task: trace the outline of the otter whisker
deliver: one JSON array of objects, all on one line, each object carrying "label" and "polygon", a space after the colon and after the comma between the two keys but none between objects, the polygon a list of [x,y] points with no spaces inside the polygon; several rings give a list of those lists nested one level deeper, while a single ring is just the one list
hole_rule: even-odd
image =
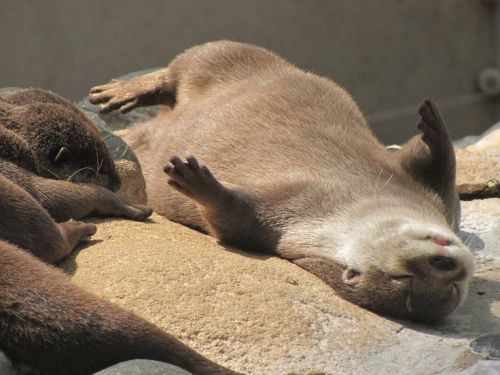
[{"label": "otter whisker", "polygon": [[391,180],[394,174],[391,174],[387,181],[385,183],[383,187],[386,187]]},{"label": "otter whisker", "polygon": [[378,190],[378,184],[383,171],[382,169],[381,169],[378,175],[375,186],[375,190]]},{"label": "otter whisker", "polygon": [[84,170],[90,170],[97,173],[98,172],[94,169],[90,167],[84,167],[79,169],[67,177],[66,181],[71,181],[72,178],[77,174]]},{"label": "otter whisker", "polygon": [[54,172],[47,168],[42,165],[40,165],[40,167],[48,172],[54,176],[61,180],[62,178]]},{"label": "otter whisker", "polygon": [[411,304],[411,293],[409,293],[406,302],[406,307],[408,311],[408,312],[412,313],[413,311]]}]

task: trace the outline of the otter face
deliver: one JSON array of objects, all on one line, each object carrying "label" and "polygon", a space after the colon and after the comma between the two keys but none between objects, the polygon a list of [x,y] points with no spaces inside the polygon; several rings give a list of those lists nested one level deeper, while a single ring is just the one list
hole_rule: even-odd
[{"label": "otter face", "polygon": [[39,164],[39,174],[44,177],[65,180],[75,182],[92,183],[100,185],[114,191],[118,190],[120,186],[120,178],[116,170],[114,162],[98,130],[92,122],[77,109],[49,103],[38,103],[17,107],[19,122],[23,124],[23,128],[19,130],[32,147]]},{"label": "otter face", "polygon": [[451,230],[441,226],[414,221],[392,220],[378,223],[370,228],[365,228],[365,232],[348,241],[340,250],[337,257],[345,266],[339,280],[336,284],[336,289],[347,299],[359,305],[380,313],[423,321],[434,321],[444,318],[463,302],[467,294],[468,286],[474,272],[474,257],[470,251]]},{"label": "otter face", "polygon": [[294,250],[281,254],[320,278],[334,289],[344,298],[356,304],[378,313],[394,317],[430,322],[442,319],[449,314],[463,302],[468,292],[468,286],[475,269],[474,258],[471,252],[449,228],[444,219],[442,224],[433,224],[422,221],[397,218],[383,218],[381,213],[375,213],[366,220],[349,224],[343,228],[341,224],[334,227],[328,221],[322,220],[306,227],[296,227],[282,240],[283,248]]}]

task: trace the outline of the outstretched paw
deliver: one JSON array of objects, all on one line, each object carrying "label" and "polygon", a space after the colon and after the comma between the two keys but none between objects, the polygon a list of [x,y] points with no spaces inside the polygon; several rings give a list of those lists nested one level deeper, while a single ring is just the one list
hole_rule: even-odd
[{"label": "outstretched paw", "polygon": [[123,217],[133,220],[142,221],[149,217],[153,213],[152,209],[146,206],[137,204],[133,204],[135,205],[130,205],[126,206],[126,211],[123,215]]},{"label": "outstretched paw", "polygon": [[72,220],[58,224],[60,229],[63,233],[69,245],[68,250],[71,251],[77,244],[91,236],[95,234],[97,230],[96,225],[78,221]]},{"label": "outstretched paw", "polygon": [[152,82],[144,80],[141,76],[130,80],[124,81],[114,79],[108,84],[93,87],[90,91],[89,101],[93,104],[101,104],[100,112],[104,114],[117,109],[122,113],[126,113],[137,107],[145,105],[152,101],[151,96],[155,95],[156,86],[148,84]]},{"label": "outstretched paw", "polygon": [[218,199],[225,191],[224,186],[217,180],[206,166],[200,166],[195,157],[191,156],[187,157],[184,163],[179,157],[175,156],[170,159],[171,165],[164,166],[164,172],[169,176],[168,184],[176,190],[201,204],[205,204],[211,200]]},{"label": "outstretched paw", "polygon": [[431,150],[435,150],[437,148],[448,148],[451,144],[451,140],[446,127],[434,103],[429,99],[425,99],[419,108],[419,113],[421,118],[417,124],[418,129],[422,132],[422,140],[428,145]]}]

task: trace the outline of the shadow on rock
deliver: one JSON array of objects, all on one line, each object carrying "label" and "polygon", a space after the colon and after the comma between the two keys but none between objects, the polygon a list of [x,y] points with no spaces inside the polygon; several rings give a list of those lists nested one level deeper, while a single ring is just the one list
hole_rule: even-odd
[{"label": "shadow on rock", "polygon": [[71,254],[61,262],[57,266],[64,272],[69,275],[74,275],[78,267],[77,264],[76,259],[78,255],[81,251],[86,249],[94,245],[103,241],[103,240],[94,239],[80,243]]}]

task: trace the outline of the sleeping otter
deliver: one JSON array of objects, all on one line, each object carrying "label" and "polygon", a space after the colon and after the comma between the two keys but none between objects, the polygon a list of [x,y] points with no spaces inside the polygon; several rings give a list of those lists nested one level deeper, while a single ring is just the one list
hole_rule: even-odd
[{"label": "sleeping otter", "polygon": [[136,316],[86,292],[72,283],[70,278],[57,269],[43,263],[24,251],[4,241],[0,241],[0,348],[14,364],[26,366],[36,374],[52,375],[61,374],[84,375],[91,374],[116,363],[132,359],[150,359],[168,362],[200,375],[228,375],[236,373],[212,362],[148,322]]},{"label": "sleeping otter", "polygon": [[[147,184],[148,202],[155,210],[173,220],[211,233],[223,242],[248,249],[266,251],[290,260],[320,277],[348,300],[379,313],[427,321],[441,319],[452,311],[464,300],[474,269],[474,258],[454,232],[459,224],[459,203],[455,188],[455,158],[449,134],[433,103],[427,99],[421,106],[418,127],[422,134],[414,137],[396,153],[388,152],[371,132],[360,110],[349,94],[332,81],[300,70],[269,51],[251,45],[222,41],[195,47],[178,56],[167,68],[126,81],[116,81],[91,89],[90,101],[101,105],[103,114],[116,109],[126,112],[140,106],[164,104],[172,108],[163,111],[154,119],[133,129],[127,139],[140,158]],[[178,156],[192,155],[183,160]]]},{"label": "sleeping otter", "polygon": [[[8,202],[16,198],[21,189],[45,208],[53,219],[58,222],[82,218],[91,214],[106,216],[119,216],[139,220],[143,220],[151,214],[151,209],[143,206],[130,206],[125,204],[112,192],[120,188],[120,180],[111,157],[96,127],[75,107],[64,99],[50,92],[34,89],[20,91],[6,97],[0,98],[0,175],[17,185],[19,189],[9,189],[3,193]],[[0,232],[1,238],[7,239],[15,233],[7,233],[17,228],[5,226]],[[32,236],[40,235],[39,231],[33,231]],[[23,230],[22,224],[17,230]],[[26,211],[31,202],[26,204]],[[22,243],[14,242],[22,247]]]},{"label": "sleeping otter", "polygon": [[[75,182],[83,182],[99,184],[115,192],[120,186],[120,179],[112,159],[97,127],[81,112],[71,103],[54,93],[37,89],[22,90],[0,99],[0,123],[6,129],[16,134],[18,138],[28,144],[37,163],[37,168],[29,170],[41,176]],[[4,160],[6,155],[0,155]]]}]

